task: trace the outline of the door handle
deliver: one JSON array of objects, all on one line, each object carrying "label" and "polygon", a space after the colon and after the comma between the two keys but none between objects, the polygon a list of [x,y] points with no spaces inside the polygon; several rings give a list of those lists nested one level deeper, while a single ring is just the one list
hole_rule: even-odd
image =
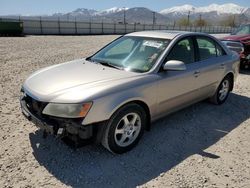
[{"label": "door handle", "polygon": [[195,77],[198,77],[200,75],[200,71],[195,71],[194,74]]},{"label": "door handle", "polygon": [[225,67],[225,63],[221,63],[220,66],[221,69],[224,69]]}]

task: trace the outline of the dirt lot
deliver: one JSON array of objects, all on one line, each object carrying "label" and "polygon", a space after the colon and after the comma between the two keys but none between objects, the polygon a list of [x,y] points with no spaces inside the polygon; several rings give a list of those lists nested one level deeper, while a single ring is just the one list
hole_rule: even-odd
[{"label": "dirt lot", "polygon": [[123,155],[113,155],[100,146],[91,145],[75,150],[71,149],[60,141],[52,137],[42,140],[42,133],[23,117],[20,111],[18,99],[21,85],[27,76],[37,69],[50,65],[60,63],[89,55],[118,36],[33,36],[21,38],[0,38],[0,161],[0,187],[127,187],[133,187],[137,186],[148,187],[250,187],[250,72],[241,73],[236,83],[234,91],[223,106],[215,106],[205,102],[194,105],[167,117],[159,122],[154,123],[150,132],[146,132],[138,146],[132,151]]}]

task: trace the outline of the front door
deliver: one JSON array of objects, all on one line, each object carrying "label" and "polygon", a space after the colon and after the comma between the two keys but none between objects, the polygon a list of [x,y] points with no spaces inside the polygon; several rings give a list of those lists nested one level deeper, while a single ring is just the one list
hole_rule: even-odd
[{"label": "front door", "polygon": [[196,62],[193,40],[191,37],[189,37],[182,39],[176,43],[168,55],[164,62],[171,60],[176,60],[183,61],[186,65],[187,69],[182,71],[162,71],[158,73],[159,79],[158,83],[157,98],[158,104],[157,113],[158,117],[164,116],[168,113],[175,111],[187,105],[195,102],[199,100],[199,85],[197,85],[197,79],[199,79],[199,62]]}]

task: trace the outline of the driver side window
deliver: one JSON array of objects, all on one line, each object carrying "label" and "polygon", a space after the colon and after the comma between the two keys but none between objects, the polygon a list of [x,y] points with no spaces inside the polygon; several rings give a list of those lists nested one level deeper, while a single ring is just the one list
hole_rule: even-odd
[{"label": "driver side window", "polygon": [[172,60],[178,60],[184,62],[186,64],[193,63],[195,61],[194,54],[194,49],[193,42],[192,38],[188,37],[188,38],[183,39],[178,42],[172,49],[168,55],[167,60],[167,61]]}]

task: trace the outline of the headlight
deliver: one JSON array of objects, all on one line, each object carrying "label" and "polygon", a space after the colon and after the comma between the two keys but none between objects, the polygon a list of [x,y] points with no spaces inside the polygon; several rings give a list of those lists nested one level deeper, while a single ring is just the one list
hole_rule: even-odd
[{"label": "headlight", "polygon": [[74,118],[85,117],[90,109],[92,105],[92,104],[90,101],[89,103],[77,104],[70,104],[54,103],[50,103],[44,108],[43,113],[44,114],[59,117],[70,118]]}]

